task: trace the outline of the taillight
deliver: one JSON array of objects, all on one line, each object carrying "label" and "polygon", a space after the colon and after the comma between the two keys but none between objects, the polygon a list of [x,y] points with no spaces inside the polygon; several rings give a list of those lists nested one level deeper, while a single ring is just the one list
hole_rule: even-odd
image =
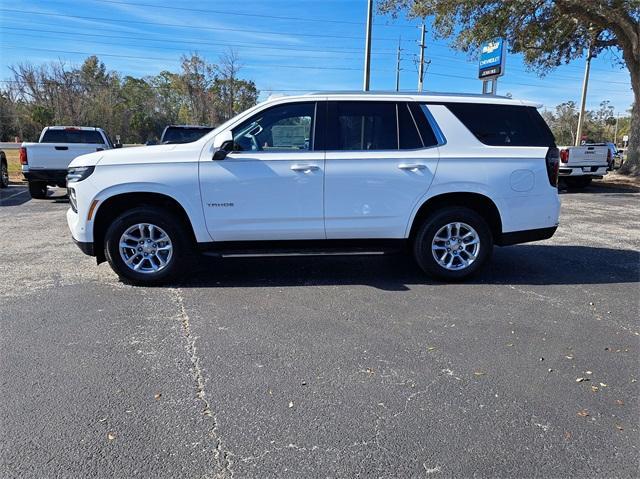
[{"label": "taillight", "polygon": [[[559,166],[560,160],[562,156],[562,152],[559,152],[558,148],[554,146],[549,148],[547,154],[545,158],[548,177],[550,183],[552,187],[557,187],[558,183],[558,176]],[[568,150],[561,150],[567,152],[567,159],[568,157]]]},{"label": "taillight", "polygon": [[28,165],[28,163],[27,152],[26,147],[21,147],[19,153],[19,160],[21,165]]},{"label": "taillight", "polygon": [[567,163],[569,159],[569,150],[567,149],[562,149],[560,152],[560,161],[563,163]]}]

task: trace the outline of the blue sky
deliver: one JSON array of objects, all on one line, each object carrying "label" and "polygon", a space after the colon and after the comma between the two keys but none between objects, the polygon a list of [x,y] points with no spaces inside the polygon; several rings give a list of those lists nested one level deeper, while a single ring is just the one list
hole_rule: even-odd
[{"label": "blue sky", "polygon": [[[356,90],[362,87],[366,0],[204,0],[200,1],[130,0],[0,0],[0,80],[11,79],[9,65],[24,62],[38,63],[61,60],[78,65],[88,54],[97,54],[109,69],[136,76],[152,75],[166,69],[177,71],[181,55],[196,51],[213,63],[230,46],[239,54],[243,67],[240,76],[254,80],[265,98],[271,92],[318,90]],[[395,88],[396,47],[401,38],[402,54],[401,90],[417,89],[418,22],[375,15],[373,31],[371,90],[391,90]],[[579,101],[584,65],[583,60],[564,66],[543,78],[527,71],[519,55],[508,55],[506,75],[499,81],[498,93],[536,101],[548,108],[567,100]],[[433,91],[464,92],[481,92],[481,83],[477,78],[477,62],[449,48],[445,40],[435,40],[428,34],[426,57],[431,61],[425,77],[425,89]],[[593,61],[587,108],[594,109],[604,100],[609,100],[620,113],[630,108],[633,97],[627,70],[613,65],[616,56],[606,53]]]}]

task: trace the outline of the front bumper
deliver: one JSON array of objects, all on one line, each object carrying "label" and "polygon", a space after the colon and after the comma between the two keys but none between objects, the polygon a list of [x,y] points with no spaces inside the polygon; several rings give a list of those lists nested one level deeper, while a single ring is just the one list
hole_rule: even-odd
[{"label": "front bumper", "polygon": [[94,247],[94,243],[92,242],[81,242],[72,237],[72,238],[74,242],[79,248],[83,253],[89,256],[95,256]]}]

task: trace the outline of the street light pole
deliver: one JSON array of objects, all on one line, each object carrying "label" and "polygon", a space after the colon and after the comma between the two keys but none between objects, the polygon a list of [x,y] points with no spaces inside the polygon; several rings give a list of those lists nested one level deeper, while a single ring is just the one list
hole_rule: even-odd
[{"label": "street light pole", "polygon": [[586,61],[585,71],[582,90],[581,102],[581,106],[578,121],[575,143],[575,146],[580,146],[581,142],[582,132],[584,122],[585,112],[585,108],[588,85],[590,70],[590,66],[591,60],[593,56],[593,50],[590,44]]},{"label": "street light pole", "polygon": [[364,75],[363,84],[363,91],[369,91],[370,87],[370,74],[371,52],[371,39],[372,27],[373,5],[373,0],[368,0],[366,33],[365,48]]}]

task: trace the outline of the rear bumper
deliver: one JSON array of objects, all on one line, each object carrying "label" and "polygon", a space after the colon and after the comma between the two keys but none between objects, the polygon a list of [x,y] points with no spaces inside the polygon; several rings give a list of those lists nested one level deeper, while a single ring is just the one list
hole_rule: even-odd
[{"label": "rear bumper", "polygon": [[495,244],[499,246],[505,246],[548,239],[552,237],[557,229],[557,225],[552,227],[503,233],[496,241]]},{"label": "rear bumper", "polygon": [[602,176],[606,175],[609,169],[609,165],[591,166],[563,166],[561,163],[559,170],[559,177],[574,176]]},{"label": "rear bumper", "polygon": [[59,185],[66,184],[66,180],[67,170],[50,169],[36,170],[30,169],[27,171],[23,171],[23,174],[27,181],[42,181],[46,182],[51,185]]}]

